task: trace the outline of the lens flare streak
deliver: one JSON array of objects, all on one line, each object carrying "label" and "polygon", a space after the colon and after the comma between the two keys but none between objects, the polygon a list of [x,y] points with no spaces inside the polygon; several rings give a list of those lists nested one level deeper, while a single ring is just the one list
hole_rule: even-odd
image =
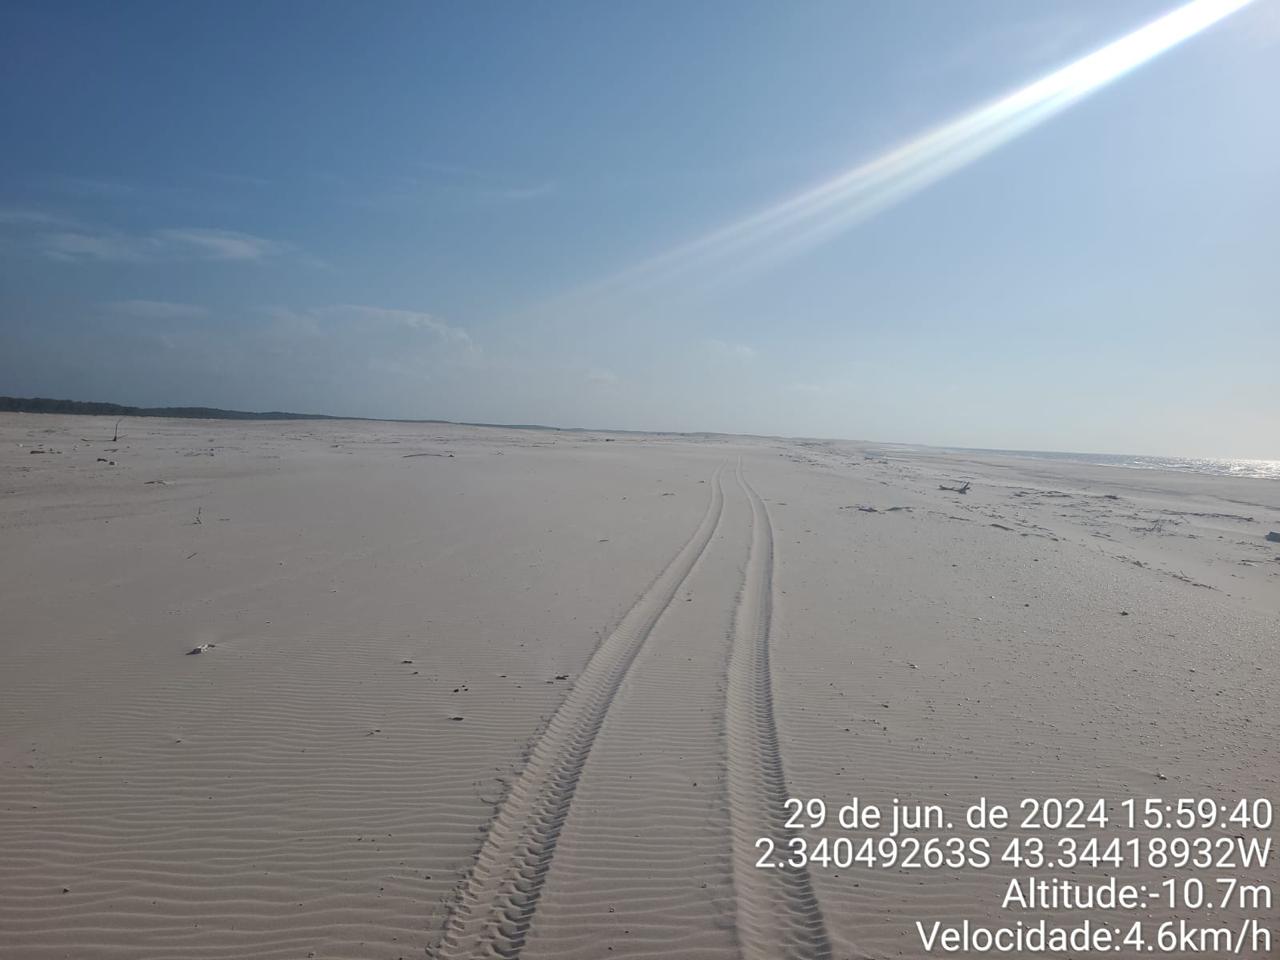
[{"label": "lens flare streak", "polygon": [[993,151],[1108,84],[1250,4],[1254,0],[1194,0],[1127,35],[1035,81],[812,188],[578,290],[575,298],[595,299],[641,292],[692,276],[704,281],[712,275],[741,274],[794,256],[854,226]]}]

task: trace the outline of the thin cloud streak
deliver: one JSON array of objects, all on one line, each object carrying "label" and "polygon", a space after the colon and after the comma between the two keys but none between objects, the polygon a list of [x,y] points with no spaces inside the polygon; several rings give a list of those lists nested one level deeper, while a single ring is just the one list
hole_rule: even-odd
[{"label": "thin cloud streak", "polygon": [[86,262],[144,263],[182,261],[258,261],[288,255],[299,257],[298,252],[288,244],[241,231],[191,226],[162,228],[140,233],[127,232],[34,208],[0,208],[0,226],[5,228],[5,241],[9,246],[33,250],[50,259],[67,262]]},{"label": "thin cloud streak", "polygon": [[88,261],[139,263],[186,260],[205,261],[256,261],[289,253],[292,249],[284,244],[242,232],[207,228],[183,227],[156,230],[142,235],[87,229],[66,230],[40,234],[35,239],[35,245],[46,257],[67,262]]},{"label": "thin cloud streak", "polygon": [[155,231],[154,238],[163,243],[171,244],[180,249],[185,247],[198,255],[198,259],[221,260],[257,260],[286,253],[289,249],[286,245],[260,237],[236,231],[201,228],[180,228]]},{"label": "thin cloud streak", "polygon": [[200,319],[209,315],[209,310],[205,307],[193,304],[141,299],[117,301],[106,304],[113,313],[145,320],[171,320]]},{"label": "thin cloud streak", "polygon": [[439,342],[450,346],[461,352],[472,353],[478,349],[467,330],[448,323],[429,313],[359,304],[335,304],[301,309],[277,306],[263,307],[260,311],[275,323],[279,332],[294,337],[323,336],[336,330],[373,332],[379,330],[402,330],[426,332]]},{"label": "thin cloud streak", "polygon": [[48,227],[58,226],[65,227],[73,225],[74,221],[69,218],[39,210],[23,208],[0,209],[0,224],[14,226],[21,226],[34,225]]},{"label": "thin cloud streak", "polygon": [[746,344],[731,342],[720,339],[712,338],[705,341],[706,347],[712,357],[718,360],[737,362],[747,362],[755,359],[758,354],[756,349]]},{"label": "thin cloud streak", "polygon": [[619,380],[618,376],[610,370],[599,368],[592,368],[585,373],[585,378],[589,383],[597,385],[610,386],[618,384]]},{"label": "thin cloud streak", "polygon": [[337,177],[343,189],[348,194],[347,201],[357,206],[377,209],[390,207],[401,208],[408,204],[426,204],[447,201],[482,205],[516,205],[556,195],[561,185],[555,180],[516,182],[498,179],[483,171],[448,164],[420,163],[418,167],[427,175],[413,174],[398,176],[359,190]]}]

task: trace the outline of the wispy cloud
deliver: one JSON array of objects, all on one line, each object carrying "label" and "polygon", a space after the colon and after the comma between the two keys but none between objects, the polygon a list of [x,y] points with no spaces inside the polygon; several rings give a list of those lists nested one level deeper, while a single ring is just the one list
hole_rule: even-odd
[{"label": "wispy cloud", "polygon": [[256,260],[288,253],[290,248],[284,244],[249,234],[235,231],[201,228],[178,228],[156,231],[151,237],[177,249],[196,253],[198,259],[224,260]]},{"label": "wispy cloud", "polygon": [[257,312],[267,321],[255,323],[250,337],[256,357],[265,359],[299,377],[305,371],[318,382],[348,388],[358,385],[364,394],[417,390],[425,383],[442,378],[471,377],[490,361],[466,330],[427,312],[361,304],[333,304],[307,307],[279,306],[260,307]]},{"label": "wispy cloud", "polygon": [[758,351],[749,345],[711,338],[705,341],[705,346],[713,358],[720,360],[727,360],[739,362],[751,361],[757,357]]},{"label": "wispy cloud", "polygon": [[184,261],[258,261],[288,255],[306,260],[304,256],[288,244],[241,231],[195,226],[165,227],[142,232],[125,231],[37,208],[0,208],[0,226],[5,228],[5,244],[12,248],[34,250],[51,259],[67,262],[87,261],[133,263]]},{"label": "wispy cloud", "polygon": [[429,335],[436,341],[471,351],[477,348],[466,329],[448,323],[429,313],[424,312],[355,304],[336,304],[302,309],[275,306],[263,308],[263,312],[275,321],[281,330],[297,336],[318,336],[338,330],[348,331],[361,328],[369,332],[395,330],[420,331]]},{"label": "wispy cloud", "polygon": [[207,228],[183,227],[157,230],[142,234],[87,229],[65,230],[40,233],[34,239],[36,246],[48,257],[60,261],[151,262],[176,261],[256,261],[289,253],[291,249],[288,245],[243,232]]},{"label": "wispy cloud", "polygon": [[605,386],[617,384],[619,380],[618,376],[610,370],[599,368],[593,368],[588,370],[585,376],[588,382],[599,385]]},{"label": "wispy cloud", "polygon": [[139,299],[115,301],[106,304],[112,312],[120,315],[152,320],[172,320],[195,319],[206,317],[209,313],[208,309],[199,305],[166,301]]},{"label": "wispy cloud", "polygon": [[474,346],[472,339],[465,329],[450,324],[429,313],[364,305],[342,304],[316,308],[312,312],[321,317],[334,320],[375,325],[388,325],[429,332],[441,340],[457,345]]},{"label": "wispy cloud", "polygon": [[60,215],[40,210],[21,208],[0,209],[0,224],[15,226],[35,225],[48,227],[57,226],[69,226],[74,225],[75,221]]},{"label": "wispy cloud", "polygon": [[361,205],[378,207],[390,204],[400,205],[445,199],[481,205],[529,202],[555,194],[559,188],[558,181],[547,179],[528,179],[495,174],[489,171],[450,164],[425,162],[417,165],[417,171],[368,185],[366,190],[353,192],[352,201]]},{"label": "wispy cloud", "polygon": [[144,238],[108,233],[91,233],[79,231],[64,231],[43,234],[36,238],[36,245],[48,258],[64,261],[93,260],[121,262],[141,262],[153,258],[157,251],[149,247]]},{"label": "wispy cloud", "polygon": [[140,189],[134,184],[120,180],[95,177],[75,176],[55,176],[48,180],[49,187],[58,192],[72,195],[88,197],[118,198],[133,195]]}]

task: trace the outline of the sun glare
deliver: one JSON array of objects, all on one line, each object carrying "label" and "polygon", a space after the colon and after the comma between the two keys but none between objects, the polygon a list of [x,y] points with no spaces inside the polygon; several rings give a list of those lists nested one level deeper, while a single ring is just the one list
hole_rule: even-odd
[{"label": "sun glare", "polygon": [[740,274],[798,254],[863,221],[996,149],[1094,92],[1253,2],[1249,0],[1196,0],[1015,91],[917,137],[819,185],[577,291],[570,298],[592,300],[643,291],[683,277],[695,277],[700,283]]}]

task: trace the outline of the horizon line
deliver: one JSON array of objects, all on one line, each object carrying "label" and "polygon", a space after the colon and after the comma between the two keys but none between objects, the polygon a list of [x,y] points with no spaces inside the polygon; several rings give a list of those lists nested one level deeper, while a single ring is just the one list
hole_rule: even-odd
[{"label": "horizon line", "polygon": [[[1280,462],[1280,457],[1251,457],[1142,454],[1125,451],[1077,451],[1006,447],[981,447],[908,441],[891,441],[829,436],[729,432],[717,430],[679,430],[562,426],[534,423],[503,423],[422,417],[376,417],[280,411],[250,411],[199,405],[182,405],[145,407],[102,401],[87,401],[59,398],[0,395],[0,413],[58,414],[66,416],[95,416],[146,419],[201,420],[247,420],[270,421],[306,420],[347,421],[371,423],[435,424],[520,430],[543,430],[571,433],[605,433],[656,436],[712,436],[801,441],[843,442],[876,446],[925,449],[946,452],[1025,454],[1052,454],[1062,456],[1097,456],[1176,460],[1235,461],[1272,464]],[[68,409],[21,409],[14,404],[58,404],[115,409],[82,410]]]}]

